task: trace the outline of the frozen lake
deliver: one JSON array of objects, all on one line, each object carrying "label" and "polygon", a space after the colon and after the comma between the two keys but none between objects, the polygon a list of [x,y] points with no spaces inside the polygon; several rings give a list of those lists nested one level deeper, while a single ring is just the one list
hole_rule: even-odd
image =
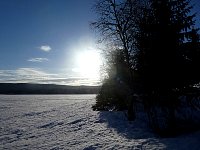
[{"label": "frozen lake", "polygon": [[131,123],[126,120],[123,112],[98,112],[92,111],[91,107],[95,101],[95,95],[0,95],[0,149],[9,149],[13,150],[20,149],[47,149],[56,150],[61,149],[80,150],[85,149],[89,150],[98,149],[138,149],[195,149],[199,149],[200,147],[199,141],[200,137],[200,132],[175,138],[162,139],[155,136],[144,124],[143,120],[139,120]]}]

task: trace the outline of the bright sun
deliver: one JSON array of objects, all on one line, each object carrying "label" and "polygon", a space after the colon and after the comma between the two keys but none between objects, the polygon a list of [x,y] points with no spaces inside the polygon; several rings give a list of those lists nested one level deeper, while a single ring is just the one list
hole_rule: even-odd
[{"label": "bright sun", "polygon": [[97,51],[92,50],[89,50],[81,52],[79,54],[78,53],[76,58],[77,68],[74,70],[77,72],[79,72],[82,77],[93,79],[99,79],[100,75],[99,71],[100,71],[101,60],[100,55]]}]

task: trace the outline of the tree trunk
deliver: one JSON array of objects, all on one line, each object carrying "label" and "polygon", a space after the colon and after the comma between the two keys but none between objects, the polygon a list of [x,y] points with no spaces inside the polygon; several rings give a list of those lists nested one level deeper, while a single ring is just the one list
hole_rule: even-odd
[{"label": "tree trunk", "polygon": [[127,98],[128,102],[128,113],[127,111],[128,115],[127,113],[128,117],[129,122],[130,121],[134,121],[136,117],[135,111],[134,107],[135,108],[134,104],[135,100],[135,97],[133,96],[128,96],[128,100]]}]

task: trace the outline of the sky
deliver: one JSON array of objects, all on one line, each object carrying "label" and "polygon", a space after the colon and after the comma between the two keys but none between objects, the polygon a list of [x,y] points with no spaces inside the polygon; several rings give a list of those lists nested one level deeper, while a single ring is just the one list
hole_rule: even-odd
[{"label": "sky", "polygon": [[[72,85],[95,85],[99,84],[98,69],[100,62],[100,57],[96,50],[95,37],[94,33],[89,26],[89,22],[94,21],[95,16],[92,7],[95,0],[0,0],[0,77],[0,82],[18,82],[45,83],[65,84]],[[88,57],[92,55],[93,60],[89,61]],[[88,65],[89,68],[84,68],[84,65]]]},{"label": "sky", "polygon": [[[100,85],[100,76],[99,69],[102,62],[96,46],[96,34],[89,28],[89,23],[95,20],[95,15],[91,8],[96,0],[0,0],[0,83],[8,82],[15,83],[27,82],[30,83],[46,83],[72,85]],[[194,10],[200,14],[200,5],[197,0],[193,1],[196,4]],[[199,15],[197,19],[197,24],[200,24],[199,19]]]}]

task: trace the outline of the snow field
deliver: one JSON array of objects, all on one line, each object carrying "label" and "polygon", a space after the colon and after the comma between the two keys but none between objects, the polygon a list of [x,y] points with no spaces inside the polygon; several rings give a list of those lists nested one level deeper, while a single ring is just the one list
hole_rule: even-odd
[{"label": "snow field", "polygon": [[200,149],[200,131],[189,135],[184,135],[174,138],[160,138],[154,135],[147,126],[144,120],[141,119],[134,122],[128,122],[123,112],[104,112],[92,111],[91,107],[95,102],[95,95],[0,95],[0,149],[7,149],[11,150],[24,149],[37,149],[58,150],[62,149],[69,150],[92,150],[96,149],[111,150],[126,150],[155,149],[153,150],[162,149],[184,149],[196,150]]}]

